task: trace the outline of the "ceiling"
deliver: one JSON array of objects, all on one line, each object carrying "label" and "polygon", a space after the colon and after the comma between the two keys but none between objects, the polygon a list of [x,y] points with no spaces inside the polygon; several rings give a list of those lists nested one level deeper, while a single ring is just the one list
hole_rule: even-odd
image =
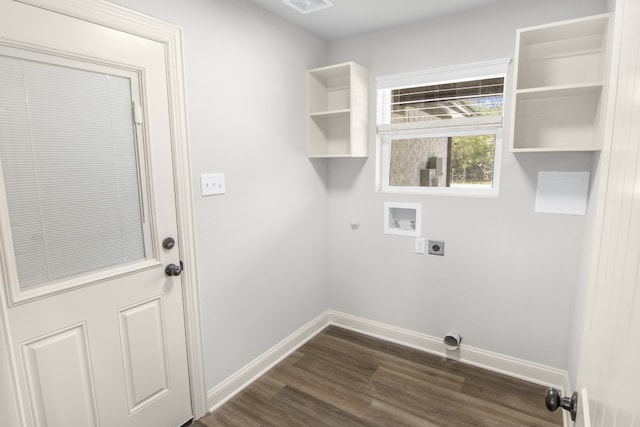
[{"label": "ceiling", "polygon": [[354,36],[403,24],[435,18],[503,0],[332,0],[334,6],[311,13],[301,14],[285,4],[280,0],[251,0],[256,4],[326,41],[331,41]]}]

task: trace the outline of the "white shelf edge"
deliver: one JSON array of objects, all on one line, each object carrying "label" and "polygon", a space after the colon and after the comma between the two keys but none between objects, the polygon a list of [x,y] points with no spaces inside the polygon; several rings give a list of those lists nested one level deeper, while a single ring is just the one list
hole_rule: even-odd
[{"label": "white shelf edge", "polygon": [[601,147],[543,147],[521,148],[517,148],[513,147],[509,150],[513,153],[538,153],[561,152],[590,152],[601,151]]},{"label": "white shelf edge", "polygon": [[[581,17],[560,21],[538,25],[517,29],[516,33],[524,34],[529,33],[534,33],[540,31],[542,32],[564,27],[574,25],[587,25],[596,23],[598,21],[606,21],[611,19],[613,15],[612,13],[603,13],[603,14]],[[526,43],[523,45],[528,46],[540,43]],[[590,34],[599,34],[599,32],[594,32]]]},{"label": "white shelf edge", "polygon": [[321,73],[326,71],[330,71],[336,69],[343,68],[347,68],[351,66],[352,64],[356,64],[352,61],[348,61],[346,62],[340,63],[338,64],[319,67],[312,69],[308,70],[308,73],[312,74],[317,73]]},{"label": "white shelf edge", "polygon": [[[519,58],[519,64],[526,64],[539,62],[552,60],[562,58],[579,56],[596,55],[601,55],[605,53],[601,47],[593,48],[577,50],[573,50],[569,53],[565,52],[550,54],[544,56],[531,58]],[[531,45],[521,44],[521,47],[527,48],[536,45]]]},{"label": "white shelf edge", "polygon": [[309,116],[313,118],[314,117],[319,117],[340,116],[345,116],[351,113],[351,109],[341,109],[339,110],[332,110],[316,112],[309,113]]},{"label": "white shelf edge", "polygon": [[313,155],[309,154],[308,157],[311,158],[366,158],[369,156],[363,155],[341,154],[317,154]]},{"label": "white shelf edge", "polygon": [[517,95],[525,94],[548,93],[567,91],[579,91],[585,89],[600,89],[604,87],[604,83],[600,81],[601,82],[582,83],[566,85],[549,86],[521,89],[517,89],[516,92]]}]

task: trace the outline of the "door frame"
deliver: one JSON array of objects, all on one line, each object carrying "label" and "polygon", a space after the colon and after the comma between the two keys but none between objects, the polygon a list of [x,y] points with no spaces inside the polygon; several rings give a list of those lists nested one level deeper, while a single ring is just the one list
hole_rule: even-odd
[{"label": "door frame", "polygon": [[[190,159],[190,150],[188,136],[184,73],[182,28],[102,0],[12,0],[122,31],[163,44],[165,49],[172,155],[173,160],[178,236],[180,244],[180,258],[184,263],[185,269],[181,276],[185,322],[186,345],[192,412],[195,419],[206,414],[206,390],[201,325],[200,300],[197,278],[197,264]],[[21,425],[25,425],[25,407],[17,386],[16,369],[8,322],[8,296],[4,287],[0,287],[0,384],[0,407],[7,416]]]}]

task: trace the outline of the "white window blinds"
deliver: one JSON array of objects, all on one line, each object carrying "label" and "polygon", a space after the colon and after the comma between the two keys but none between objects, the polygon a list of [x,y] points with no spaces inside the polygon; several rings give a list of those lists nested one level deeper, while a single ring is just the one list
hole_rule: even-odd
[{"label": "white window blinds", "polygon": [[478,128],[486,126],[498,126],[502,125],[505,77],[508,69],[509,59],[489,62],[385,77],[378,78],[378,132],[383,133],[392,133],[419,130]]},{"label": "white window blinds", "polygon": [[132,117],[130,79],[123,77],[10,57],[0,56],[0,149],[5,191],[20,287],[25,288],[105,269],[145,258],[137,152]]}]

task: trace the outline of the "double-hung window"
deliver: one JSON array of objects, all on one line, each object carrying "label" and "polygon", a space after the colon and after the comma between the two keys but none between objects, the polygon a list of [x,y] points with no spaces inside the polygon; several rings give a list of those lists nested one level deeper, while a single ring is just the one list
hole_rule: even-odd
[{"label": "double-hung window", "polygon": [[384,192],[493,196],[498,194],[503,117],[505,80],[510,60],[500,60],[378,78],[378,103],[377,125],[379,148],[378,189]]}]

